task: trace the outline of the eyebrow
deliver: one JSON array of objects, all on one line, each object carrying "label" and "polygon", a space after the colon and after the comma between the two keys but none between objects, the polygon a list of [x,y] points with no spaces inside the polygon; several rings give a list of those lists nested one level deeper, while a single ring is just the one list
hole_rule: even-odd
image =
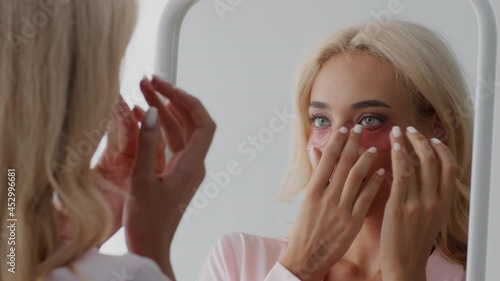
[{"label": "eyebrow", "polygon": [[[377,100],[365,100],[352,104],[351,107],[353,109],[358,109],[370,107],[380,107],[391,108],[389,105],[381,101]],[[323,109],[327,109],[330,107],[325,103],[317,101],[313,101],[309,103],[311,108]]]},{"label": "eyebrow", "polygon": [[351,105],[351,108],[354,109],[358,109],[370,107],[380,107],[391,108],[389,105],[381,101],[377,100],[367,100],[359,102],[358,102]]}]

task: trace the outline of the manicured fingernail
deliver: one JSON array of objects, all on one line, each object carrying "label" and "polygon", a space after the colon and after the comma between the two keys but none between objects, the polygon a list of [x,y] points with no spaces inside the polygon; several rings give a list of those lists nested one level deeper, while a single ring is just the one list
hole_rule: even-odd
[{"label": "manicured fingernail", "polygon": [[414,127],[410,126],[406,128],[408,129],[407,130],[410,134],[414,134],[418,132]]},{"label": "manicured fingernail", "polygon": [[149,90],[153,91],[155,90],[150,81],[145,75],[141,82],[142,85]]},{"label": "manicured fingernail", "polygon": [[401,149],[401,147],[399,143],[394,143],[393,145],[393,149],[396,151],[400,151]]},{"label": "manicured fingernail", "polygon": [[367,150],[369,153],[375,154],[377,152],[377,148],[376,147],[372,147]]},{"label": "manicured fingernail", "polygon": [[311,149],[309,151],[311,162],[313,166],[314,168],[316,164],[317,166],[318,161],[316,153],[316,147],[311,147]]},{"label": "manicured fingernail", "polygon": [[358,124],[356,125],[355,126],[353,130],[354,132],[355,133],[359,135],[362,133],[362,129],[363,129],[362,125]]},{"label": "manicured fingernail", "polygon": [[393,136],[398,138],[401,137],[401,131],[399,126],[395,126],[392,128],[392,132]]},{"label": "manicured fingernail", "polygon": [[378,170],[377,173],[379,176],[383,176],[385,173],[385,169],[382,168]]},{"label": "manicured fingernail", "polygon": [[432,142],[435,144],[441,144],[442,142],[440,140],[436,138],[432,138],[431,141]]},{"label": "manicured fingernail", "polygon": [[158,112],[156,107],[150,107],[150,108],[147,112],[144,120],[144,124],[146,127],[151,128],[155,127],[157,122],[158,116]]},{"label": "manicured fingernail", "polygon": [[348,130],[346,127],[343,127],[339,129],[339,132],[343,134],[347,134]]}]

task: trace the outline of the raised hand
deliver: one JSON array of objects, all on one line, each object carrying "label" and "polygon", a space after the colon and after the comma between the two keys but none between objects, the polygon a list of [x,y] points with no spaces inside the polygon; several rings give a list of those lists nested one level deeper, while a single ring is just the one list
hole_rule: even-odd
[{"label": "raised hand", "polygon": [[371,148],[366,151],[358,158],[358,152],[361,139],[362,126],[358,125],[348,134],[347,128],[332,132],[326,148],[322,154],[314,147],[312,154],[314,172],[306,190],[306,195],[302,204],[298,219],[291,234],[289,246],[279,262],[302,281],[323,280],[330,268],[342,258],[351,245],[361,228],[369,208],[383,181],[385,171],[381,169],[367,179],[366,183],[363,182],[377,154],[376,148]]},{"label": "raised hand", "polygon": [[[406,137],[402,135],[399,127],[395,127],[391,136],[392,150],[392,163],[393,179],[390,196],[385,209],[381,237],[381,268],[384,281],[398,280],[419,281],[425,280],[427,261],[431,253],[432,247],[441,227],[445,224],[451,208],[452,197],[456,181],[457,164],[448,147],[437,139],[428,140],[413,127],[408,127],[406,134],[407,138],[412,146],[411,150],[405,146]],[[413,151],[418,157],[418,163],[413,162],[408,151]]]}]

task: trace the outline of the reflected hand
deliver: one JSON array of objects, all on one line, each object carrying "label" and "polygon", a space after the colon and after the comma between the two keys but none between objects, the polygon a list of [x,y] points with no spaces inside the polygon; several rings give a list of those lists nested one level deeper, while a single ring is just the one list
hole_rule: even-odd
[{"label": "reflected hand", "polygon": [[446,145],[435,139],[429,143],[426,137],[410,128],[407,136],[419,160],[419,169],[412,163],[405,145],[405,136],[396,137],[391,133],[392,151],[392,169],[394,176],[390,196],[385,209],[381,235],[381,269],[384,280],[426,280],[426,265],[436,238],[441,228],[445,224],[450,212],[453,192],[455,185],[457,166],[455,159]]},{"label": "reflected hand", "polygon": [[[376,173],[364,185],[362,180],[366,177],[372,163],[376,157],[376,151],[369,149],[358,160],[358,151],[362,135],[352,130],[348,138],[346,127],[332,133],[322,156],[315,147],[313,154],[313,163],[314,171],[311,179],[306,189],[306,194],[300,210],[298,219],[291,234],[289,245],[279,262],[302,281],[322,280],[334,264],[338,262],[344,255],[361,229],[363,222],[368,210],[384,179],[383,169]],[[354,130],[359,131],[360,127]]]}]

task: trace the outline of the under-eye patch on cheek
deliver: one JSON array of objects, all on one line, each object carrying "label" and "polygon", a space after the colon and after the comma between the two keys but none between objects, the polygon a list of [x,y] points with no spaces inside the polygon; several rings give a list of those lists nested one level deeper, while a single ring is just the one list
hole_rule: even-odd
[{"label": "under-eye patch on cheek", "polygon": [[307,148],[309,150],[313,148],[311,147],[316,147],[322,151],[323,151],[326,146],[327,143],[330,135],[332,131],[331,128],[325,128],[319,129],[313,128],[315,129],[312,129]]},{"label": "under-eye patch on cheek", "polygon": [[383,151],[390,150],[391,148],[390,134],[394,124],[387,123],[377,128],[372,130],[368,129],[364,129],[362,135],[360,146],[361,149],[366,150],[372,147],[376,147],[378,151]]},{"label": "under-eye patch on cheek", "polygon": [[[378,151],[383,151],[391,149],[390,135],[392,128],[395,125],[391,123],[387,123],[375,129],[363,129],[361,142],[359,147],[363,150],[366,150],[372,147],[376,147]],[[307,148],[309,150],[313,147],[317,147],[321,151],[323,151],[327,144],[332,131],[332,128],[323,128],[321,129],[312,129]],[[347,123],[346,126],[350,131],[354,125],[348,124]]]}]

